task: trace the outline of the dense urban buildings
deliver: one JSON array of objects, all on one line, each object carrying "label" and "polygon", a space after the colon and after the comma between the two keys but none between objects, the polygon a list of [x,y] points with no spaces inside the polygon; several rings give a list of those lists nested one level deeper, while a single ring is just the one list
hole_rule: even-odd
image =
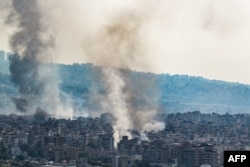
[{"label": "dense urban buildings", "polygon": [[90,167],[96,166],[107,167],[145,167],[149,166],[158,167],[201,167],[205,166],[218,167],[223,166],[223,150],[250,150],[250,144],[249,138],[250,118],[250,114],[237,114],[233,115],[227,114],[203,114],[198,111],[193,112],[170,114],[166,116],[166,126],[164,130],[159,132],[145,132],[141,133],[134,130],[130,130],[133,137],[130,139],[125,135],[117,145],[117,148],[114,147],[113,132],[111,124],[112,116],[106,113],[97,118],[83,117],[79,117],[72,120],[68,119],[61,119],[47,118],[41,113],[33,116],[9,115],[0,115],[0,166],[30,166],[34,167],[49,166],[67,166]]}]

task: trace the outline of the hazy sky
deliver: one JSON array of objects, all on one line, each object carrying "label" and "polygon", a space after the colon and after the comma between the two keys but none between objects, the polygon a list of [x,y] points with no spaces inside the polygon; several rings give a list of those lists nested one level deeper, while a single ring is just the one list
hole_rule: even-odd
[{"label": "hazy sky", "polygon": [[[40,7],[41,7],[44,21],[47,26],[47,33],[55,38],[55,46],[51,52],[54,62],[67,63],[77,63],[92,62],[98,65],[122,66],[123,58],[112,55],[107,57],[101,56],[108,54],[105,50],[111,50],[117,47],[122,51],[132,47],[133,54],[136,58],[129,59],[127,66],[132,69],[159,73],[182,74],[201,76],[212,79],[217,79],[250,84],[250,1],[246,0],[190,0],[186,1],[180,0],[161,0],[157,1],[149,0],[129,0],[125,1],[109,0],[104,1],[98,0],[73,0],[69,1],[55,0],[40,0]],[[0,0],[0,49],[9,50],[8,39],[13,31],[15,26],[7,26],[3,24],[9,8],[8,2],[4,0]],[[117,38],[122,41],[118,47],[116,44]],[[124,51],[124,56],[127,56],[128,51]],[[122,32],[122,36],[116,36]],[[102,43],[106,40],[106,44]]]}]

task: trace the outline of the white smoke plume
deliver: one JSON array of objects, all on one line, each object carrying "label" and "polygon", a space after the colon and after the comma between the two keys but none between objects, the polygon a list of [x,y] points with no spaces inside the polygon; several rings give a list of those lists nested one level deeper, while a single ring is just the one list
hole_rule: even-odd
[{"label": "white smoke plume", "polygon": [[149,141],[149,139],[144,132],[141,132],[140,135],[140,140],[143,141]]},{"label": "white smoke plume", "polygon": [[123,79],[119,74],[119,71],[115,69],[111,68],[106,68],[103,73],[106,77],[106,83],[109,89],[108,92],[108,99],[107,104],[109,109],[108,110],[114,117],[116,119],[113,125],[114,134],[113,135],[114,139],[114,143],[117,144],[120,140],[122,136],[129,136],[131,139],[131,135],[128,130],[133,128],[133,125],[129,116],[129,110],[126,101],[126,96],[123,92],[124,86],[125,88],[125,83]]}]

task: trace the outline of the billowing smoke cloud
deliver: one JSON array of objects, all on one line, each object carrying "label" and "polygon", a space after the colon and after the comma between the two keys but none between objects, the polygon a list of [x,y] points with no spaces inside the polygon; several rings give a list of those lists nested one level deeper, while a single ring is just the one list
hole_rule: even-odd
[{"label": "billowing smoke cloud", "polygon": [[[57,116],[65,116],[69,117],[72,115],[72,111],[70,111],[61,105],[60,92],[58,88],[58,83],[55,71],[48,66],[50,65],[46,65],[42,62],[50,60],[49,51],[50,47],[53,46],[53,41],[46,31],[45,21],[42,16],[37,0],[27,0],[21,1],[17,0],[13,0],[11,6],[12,7],[5,23],[17,26],[17,30],[10,39],[10,45],[11,49],[14,54],[10,60],[10,69],[12,81],[19,87],[20,97],[13,98],[17,109],[22,112],[27,113],[25,112],[33,113],[38,110],[46,111]],[[63,111],[67,110],[67,112]]]},{"label": "billowing smoke cloud", "polygon": [[[137,68],[150,69],[148,58],[147,44],[145,38],[147,37],[143,30],[148,18],[146,14],[135,11],[125,12],[115,15],[115,17],[110,19],[107,23],[103,25],[97,33],[85,39],[83,42],[84,49],[89,60],[99,65],[110,66],[115,66],[104,69],[103,73],[106,79],[106,85],[108,94],[107,105],[109,109],[108,110],[116,119],[113,124],[115,146],[124,135],[131,137],[130,130],[134,129],[138,131],[151,130],[162,130],[165,124],[156,119],[158,114],[155,106],[146,107],[150,102],[144,97],[147,90],[143,89],[145,85],[150,84],[150,89],[157,91],[156,84],[157,83],[145,80],[135,89],[129,84],[129,80],[131,79],[124,69],[131,68],[129,69]],[[123,69],[113,68],[118,67]]]},{"label": "billowing smoke cloud", "polygon": [[[120,2],[111,0],[111,3],[105,2],[107,9],[103,8],[100,1],[86,1],[74,0],[69,3],[58,1],[47,1],[42,5],[47,11],[43,13],[51,18],[50,23],[50,28],[57,36],[56,41],[56,46],[57,54],[64,55],[69,55],[72,59],[75,54],[79,54],[79,46],[83,53],[81,58],[96,65],[105,66],[103,72],[103,77],[106,89],[104,97],[95,93],[92,99],[96,105],[101,105],[99,112],[107,111],[113,115],[115,120],[113,124],[115,144],[120,140],[123,135],[131,136],[130,131],[134,129],[139,131],[150,130],[160,130],[164,128],[164,124],[157,119],[158,115],[157,106],[155,102],[160,95],[156,85],[155,78],[148,80],[141,78],[139,85],[133,86],[131,81],[132,77],[124,69],[151,71],[154,66],[152,66],[150,50],[151,45],[148,34],[147,28],[151,22],[151,17],[157,9],[151,8],[151,4],[143,3],[139,3],[140,9],[130,8],[135,4],[134,1],[127,1],[120,5]],[[91,13],[96,10],[104,11],[104,13]],[[66,13],[62,21],[61,17],[61,12]],[[151,100],[146,98],[151,96],[156,98]],[[96,115],[96,112],[93,113],[88,115]],[[78,11],[82,11],[80,17]],[[87,5],[91,7],[83,7]],[[146,90],[147,87],[151,90]]]},{"label": "billowing smoke cloud", "polygon": [[121,68],[127,68],[134,69],[132,68],[142,69],[146,69],[150,70],[150,63],[148,59],[147,46],[146,39],[147,35],[143,31],[144,24],[146,24],[147,14],[146,16],[142,14],[137,11],[124,11],[121,13],[115,14],[108,19],[108,20],[96,33],[91,36],[87,36],[83,41],[84,50],[89,60],[99,65],[110,66]]}]

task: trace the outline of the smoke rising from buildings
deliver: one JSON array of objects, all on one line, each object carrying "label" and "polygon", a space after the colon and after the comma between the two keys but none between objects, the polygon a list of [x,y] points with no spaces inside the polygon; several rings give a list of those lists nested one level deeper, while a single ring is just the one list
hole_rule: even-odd
[{"label": "smoke rising from buildings", "polygon": [[120,75],[118,70],[111,68],[106,68],[103,73],[106,77],[106,85],[108,89],[108,101],[106,101],[108,107],[109,107],[108,111],[114,116],[115,120],[113,123],[113,127],[114,133],[113,135],[114,139],[114,143],[117,144],[122,137],[122,136],[127,136],[131,137],[131,135],[128,130],[133,128],[133,125],[129,116],[129,110],[126,101],[126,95],[125,95],[123,90],[125,85],[125,83],[123,79]]},{"label": "smoke rising from buildings", "polygon": [[[61,8],[69,9],[68,5],[73,4],[82,3],[79,1],[73,1],[70,3],[45,1],[46,3],[31,0],[21,1],[13,0],[12,7],[13,9],[6,21],[10,25],[17,24],[17,30],[11,38],[10,43],[12,51],[17,55],[11,62],[10,69],[13,81],[19,87],[20,97],[12,98],[18,110],[22,112],[26,112],[45,111],[49,114],[62,115],[57,111],[65,111],[64,105],[61,104],[61,93],[58,87],[58,81],[54,75],[43,63],[51,59],[49,51],[53,46],[57,52],[63,48],[61,41],[67,41],[67,34],[70,34],[70,41],[74,43],[76,40],[84,52],[86,61],[101,65],[106,67],[103,73],[105,80],[105,85],[107,90],[106,99],[100,103],[103,105],[102,109],[111,113],[115,119],[113,123],[115,144],[120,140],[123,135],[127,135],[131,137],[130,130],[134,129],[139,131],[150,130],[159,130],[164,128],[164,124],[157,120],[157,106],[147,106],[150,101],[144,97],[144,84],[151,85],[152,92],[157,95],[157,89],[154,82],[150,81],[141,82],[140,89],[135,90],[129,83],[130,78],[125,71],[116,68],[143,70],[151,71],[149,55],[149,45],[145,29],[152,14],[149,9],[132,10],[112,11],[109,17],[105,18],[97,24],[92,24],[96,31],[89,31],[83,27],[78,28],[85,30],[74,31],[70,26],[64,26],[61,17]],[[72,20],[72,25],[80,21],[81,17],[77,17]],[[75,17],[69,17],[74,11],[70,10],[69,15],[65,15],[65,20],[74,18]],[[63,30],[61,27],[68,27],[68,32]],[[67,115],[71,115],[72,111],[66,113]],[[52,32],[53,38],[49,37]],[[131,5],[132,1],[126,4]],[[71,24],[69,21],[65,24]],[[137,103],[143,103],[144,105]]]},{"label": "smoke rising from buildings", "polygon": [[[97,33],[83,40],[83,46],[87,56],[91,62],[95,62],[99,65],[110,66],[105,69],[103,73],[106,79],[105,81],[108,94],[108,98],[107,102],[109,107],[108,111],[116,118],[113,124],[115,146],[124,135],[131,137],[130,130],[134,129],[139,131],[150,130],[162,130],[165,124],[156,119],[158,114],[155,106],[147,109],[146,105],[150,102],[144,98],[144,91],[143,87],[148,84],[151,84],[150,89],[156,90],[156,82],[143,81],[137,90],[133,90],[129,83],[129,77],[123,69],[132,68],[151,69],[148,60],[147,43],[144,41],[147,36],[143,32],[143,28],[148,18],[144,13],[138,13],[136,10],[115,15],[115,17],[110,19],[109,20]],[[146,103],[143,109],[141,104],[137,104],[141,102]],[[122,69],[117,69],[118,67]]]},{"label": "smoke rising from buildings", "polygon": [[[9,14],[5,21],[8,24],[17,26],[17,31],[14,32],[10,39],[10,45],[11,49],[14,54],[10,60],[10,65],[11,79],[17,86],[21,97],[14,97],[13,100],[16,104],[16,108],[21,112],[28,113],[33,113],[38,110],[45,111],[56,116],[64,116],[71,117],[72,112],[69,112],[68,107],[61,105],[60,92],[58,88],[58,82],[56,72],[42,62],[50,60],[49,50],[53,45],[53,40],[46,30],[45,21],[42,17],[38,2],[35,0],[27,0],[21,1],[17,0],[13,0]],[[67,112],[63,111],[67,110]]]},{"label": "smoke rising from buildings", "polygon": [[39,108],[36,109],[38,110],[34,113],[33,118],[35,121],[45,121],[48,117],[49,119],[49,117],[48,113],[44,111]]}]

